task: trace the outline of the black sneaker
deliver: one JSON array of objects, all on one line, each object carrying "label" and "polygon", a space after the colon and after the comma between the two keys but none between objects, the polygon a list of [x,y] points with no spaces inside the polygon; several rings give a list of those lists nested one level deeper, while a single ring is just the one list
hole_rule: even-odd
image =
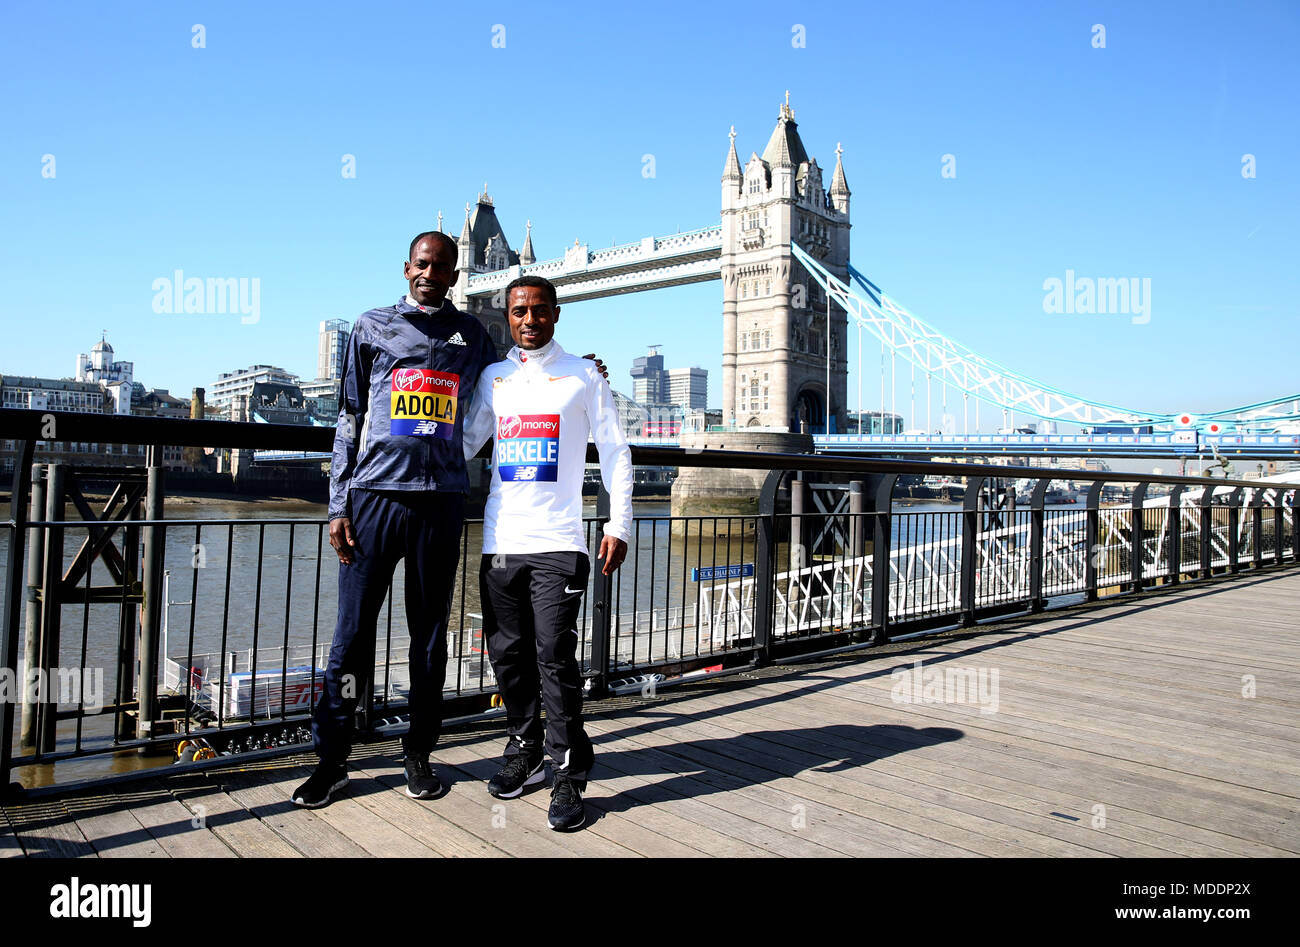
[{"label": "black sneaker", "polygon": [[406,793],[409,797],[417,799],[429,799],[435,797],[441,792],[442,786],[437,776],[433,772],[427,758],[407,758],[405,765],[405,770],[407,781]]},{"label": "black sneaker", "polygon": [[540,755],[532,757],[525,753],[519,753],[508,757],[500,770],[488,783],[488,792],[494,797],[504,799],[516,798],[522,794],[526,787],[546,782],[545,759]]},{"label": "black sneaker", "polygon": [[344,765],[321,762],[308,780],[295,790],[290,799],[297,806],[308,808],[319,808],[329,803],[334,793],[348,785],[349,780]]},{"label": "black sneaker", "polygon": [[562,831],[576,830],[585,824],[585,811],[580,786],[565,774],[556,773],[548,815],[549,824],[552,829]]}]

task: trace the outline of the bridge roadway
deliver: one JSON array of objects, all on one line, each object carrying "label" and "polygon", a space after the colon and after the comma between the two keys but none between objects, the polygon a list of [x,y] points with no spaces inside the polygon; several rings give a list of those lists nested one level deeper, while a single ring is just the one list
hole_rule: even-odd
[{"label": "bridge roadway", "polygon": [[1029,455],[1159,458],[1201,457],[1211,460],[1214,450],[1231,459],[1300,459],[1300,434],[1231,434],[1205,435],[1193,430],[1149,434],[932,434],[865,435],[851,434],[813,435],[817,453],[852,453],[875,452],[899,455],[951,455],[972,454],[986,456],[1003,453]]},{"label": "bridge roadway", "polygon": [[[310,754],[152,778],[7,805],[0,820],[0,856],[329,856],[334,855],[893,856],[1283,856],[1300,854],[1300,753],[1294,738],[1300,719],[1300,639],[1293,616],[1300,607],[1300,572],[1249,573],[1208,586],[1184,585],[1128,602],[1122,597],[890,646],[884,651],[777,667],[665,690],[656,699],[610,700],[590,707],[599,764],[588,795],[590,821],[585,831],[561,837],[545,828],[545,790],[502,805],[484,791],[503,738],[500,719],[452,728],[434,755],[449,791],[436,801],[418,802],[405,797],[397,742],[373,743],[354,751],[350,788],[324,810],[302,811],[287,803],[288,792],[309,773]],[[892,672],[918,661],[931,668],[985,668],[997,711],[961,703],[896,703]],[[1255,697],[1242,696],[1245,675],[1254,679]]]},{"label": "bridge roadway", "polygon": [[[562,304],[608,296],[721,279],[722,225],[717,224],[705,228],[658,237],[648,236],[636,242],[591,251],[585,244],[567,248],[563,257],[505,269],[470,275],[467,282],[467,295],[472,298],[489,298],[501,293],[511,280],[521,275],[545,276],[556,287],[558,301]],[[500,309],[505,305],[502,301],[495,304]]]},{"label": "bridge roadway", "polygon": [[[892,456],[994,456],[1002,453],[1023,456],[1045,455],[1079,457],[1189,458],[1214,459],[1213,449],[1231,460],[1300,459],[1300,434],[1230,434],[1210,436],[1191,432],[1138,435],[1094,434],[1034,435],[977,434],[961,435],[863,435],[851,434],[813,435],[816,453],[885,454]],[[255,463],[281,465],[325,462],[331,456],[325,452],[281,451],[256,451]],[[676,437],[629,438],[633,447],[679,447]]]}]

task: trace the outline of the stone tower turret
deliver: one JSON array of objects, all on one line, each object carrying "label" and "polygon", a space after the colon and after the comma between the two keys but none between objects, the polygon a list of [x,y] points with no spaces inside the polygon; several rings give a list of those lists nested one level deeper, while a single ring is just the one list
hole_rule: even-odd
[{"label": "stone tower turret", "polygon": [[536,262],[536,258],[533,248],[531,237],[531,219],[526,222],[526,233],[525,240],[519,254],[519,263],[522,265],[530,265]]},{"label": "stone tower turret", "polygon": [[[839,151],[830,193],[824,189],[821,166],[805,152],[788,95],[761,157],[752,151],[742,171],[736,149],[734,129],[722,180],[723,386],[723,423],[747,427],[787,428],[796,434],[805,423],[810,433],[826,432],[828,405],[831,431],[847,430],[847,314],[833,304],[827,332],[826,296],[792,256],[791,243],[796,243],[836,275],[846,279],[849,256],[849,195]],[[831,381],[827,391],[827,358]]]}]

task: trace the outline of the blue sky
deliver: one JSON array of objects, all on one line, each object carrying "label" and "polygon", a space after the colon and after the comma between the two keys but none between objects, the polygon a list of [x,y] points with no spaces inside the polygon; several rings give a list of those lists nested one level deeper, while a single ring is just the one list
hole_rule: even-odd
[{"label": "blue sky", "polygon": [[[516,250],[531,217],[538,256],[555,257],[577,237],[594,248],[716,223],[728,128],[735,124],[742,159],[764,146],[787,88],[807,150],[828,170],[840,141],[853,198],[853,263],[915,313],[985,356],[1070,392],[1146,411],[1203,411],[1295,393],[1300,254],[1295,212],[1300,205],[1300,5],[1292,3],[750,4],[531,5],[150,3],[119,5],[8,2],[0,16],[0,286],[0,372],[65,376],[105,328],[120,358],[134,361],[137,380],[181,394],[254,362],[314,375],[317,323],[397,300],[408,239],[444,213],[454,233],[485,180]],[[569,349],[599,349],[625,391],[631,358],[662,342],[668,364],[708,368],[711,404],[720,404],[721,286],[717,282],[566,306],[558,337]],[[179,268],[188,276],[260,279],[260,321],[246,326],[237,315],[155,314],[152,283]],[[1077,276],[1151,280],[1150,321],[1138,325],[1127,315],[1044,313],[1044,280]],[[879,346],[866,345],[863,407],[879,406]],[[899,362],[897,404],[907,409],[907,372]],[[356,179],[340,175],[343,154],[356,155]],[[655,155],[655,178],[642,177],[642,155]],[[955,156],[956,177],[942,177],[943,155]],[[192,47],[193,25],[203,24],[206,47]],[[791,44],[796,23],[807,31],[804,49]],[[1094,24],[1105,26],[1105,48],[1094,48]],[[55,177],[42,177],[44,155],[54,155]],[[1245,154],[1254,155],[1255,177],[1242,177]],[[985,408],[983,429],[1001,423]]]}]

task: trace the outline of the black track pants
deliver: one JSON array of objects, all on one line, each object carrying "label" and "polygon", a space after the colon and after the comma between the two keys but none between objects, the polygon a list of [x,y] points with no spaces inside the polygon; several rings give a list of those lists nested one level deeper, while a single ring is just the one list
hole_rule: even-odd
[{"label": "black track pants", "polygon": [[592,745],[582,726],[582,685],[577,656],[580,637],[577,626],[590,569],[588,555],[577,552],[483,555],[480,576],[485,640],[507,714],[509,738],[505,756],[540,748],[543,738],[542,707],[546,712],[544,746],[556,768],[580,784],[585,784],[593,759]]}]

